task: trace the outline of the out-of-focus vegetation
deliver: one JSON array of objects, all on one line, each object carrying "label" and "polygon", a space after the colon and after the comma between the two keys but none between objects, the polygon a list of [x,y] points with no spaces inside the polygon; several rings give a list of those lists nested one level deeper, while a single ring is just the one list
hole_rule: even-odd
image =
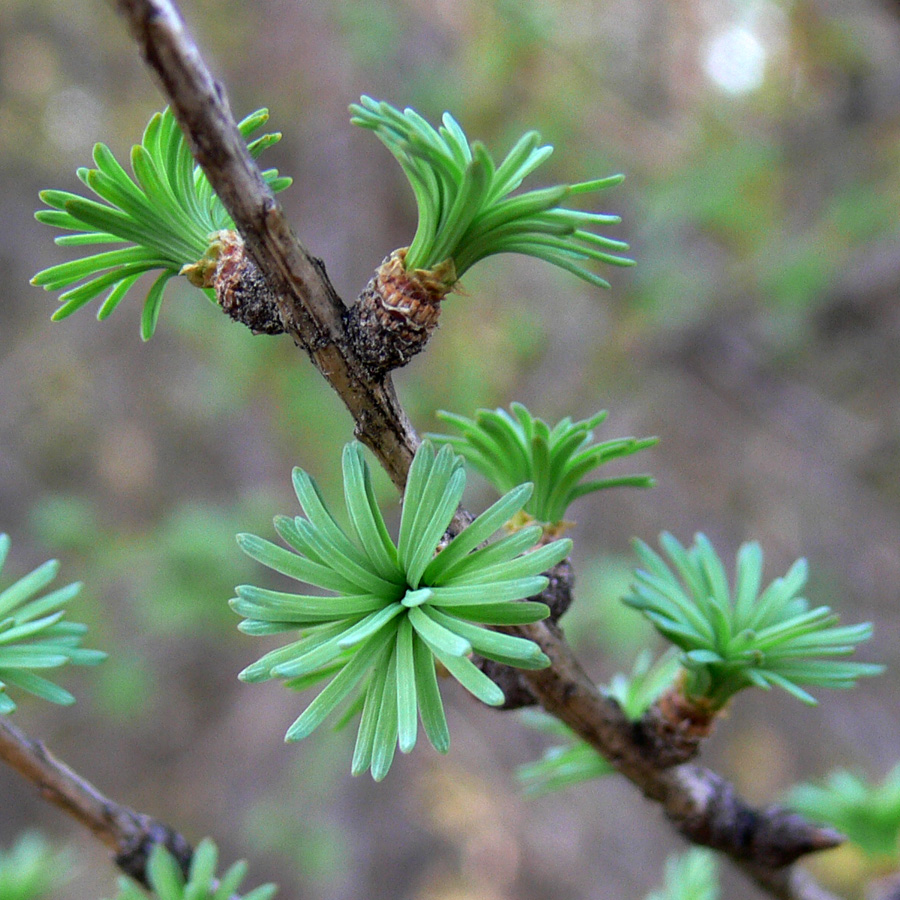
[{"label": "out-of-focus vegetation", "polygon": [[[653,491],[609,490],[580,500],[574,530],[578,601],[563,623],[597,682],[631,666],[649,631],[618,599],[627,587],[631,536],[652,540],[664,527],[683,541],[702,529],[726,555],[748,538],[761,541],[773,576],[801,554],[810,561],[809,597],[850,621],[875,620],[875,636],[864,657],[896,668],[896,586],[900,581],[900,259],[897,210],[900,206],[900,10],[884,1],[596,2],[577,0],[334,0],[306,3],[185,0],[181,10],[240,116],[266,105],[284,138],[267,161],[296,180],[282,198],[298,231],[349,302],[389,250],[410,243],[416,224],[415,198],[383,146],[348,122],[347,106],[363,93],[418,110],[433,122],[447,109],[498,157],[529,127],[556,147],[535,187],[621,170],[628,179],[603,197],[603,210],[623,214],[615,235],[631,242],[636,268],[613,272],[608,293],[526,257],[493,257],[466,274],[463,294],[449,297],[431,347],[396,378],[416,428],[436,431],[438,407],[466,416],[518,400],[548,422],[608,407],[617,432],[660,436],[642,463],[659,483]],[[340,448],[350,437],[351,421],[311,366],[286,340],[250,336],[191,289],[170,291],[154,342],[138,342],[139,309],[125,307],[100,328],[87,310],[53,325],[54,298],[27,284],[34,272],[70,257],[33,218],[39,188],[79,189],[75,174],[100,139],[122,158],[162,102],[123,28],[106,3],[0,0],[0,527],[15,537],[7,574],[18,577],[52,555],[85,586],[74,614],[111,658],[97,671],[64,670],[78,705],[62,712],[23,702],[16,719],[116,798],[175,824],[194,839],[213,833],[226,860],[249,855],[255,877],[280,882],[282,897],[458,899],[639,897],[659,883],[672,836],[632,789],[613,778],[525,803],[510,773],[545,747],[542,737],[444,685],[454,747],[447,759],[424,751],[400,760],[380,787],[344,774],[352,734],[324,734],[287,748],[276,738],[295,716],[298,697],[280,688],[241,686],[235,674],[259,654],[226,606],[235,584],[262,578],[233,542],[236,531],[267,533],[271,516],[285,508],[291,466],[303,465],[332,497],[340,491]],[[739,698],[704,752],[753,802],[768,803],[789,785],[849,764],[879,776],[897,761],[896,672],[808,710],[779,697]],[[73,900],[111,895],[115,875],[99,850],[6,773],[0,771],[0,843],[36,822],[76,842],[85,860],[61,895]],[[473,474],[465,502],[476,512],[488,506],[492,492]],[[724,894],[740,900],[758,895],[725,872]],[[397,508],[389,480],[375,472],[381,504]]]},{"label": "out-of-focus vegetation", "polygon": [[0,848],[0,900],[41,900],[54,886],[63,884],[67,879],[66,871],[72,864],[71,856],[53,847],[42,834],[33,830],[22,832],[11,846]]},{"label": "out-of-focus vegetation", "polygon": [[813,821],[831,825],[847,836],[847,842],[829,862],[838,877],[848,884],[853,876],[872,878],[878,876],[894,877],[900,858],[900,763],[877,782],[856,772],[840,769],[830,772],[823,782],[796,784],[786,795],[784,802]]},{"label": "out-of-focus vegetation", "polygon": [[671,856],[666,860],[665,871],[665,883],[661,889],[646,896],[646,900],[716,900],[720,896],[716,868],[715,856],[708,850],[701,848],[694,848],[679,856]]}]

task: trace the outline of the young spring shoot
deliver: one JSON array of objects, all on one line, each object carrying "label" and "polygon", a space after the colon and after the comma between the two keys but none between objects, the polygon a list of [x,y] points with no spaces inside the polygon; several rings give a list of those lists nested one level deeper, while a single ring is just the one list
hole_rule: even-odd
[{"label": "young spring shoot", "polygon": [[[54,239],[59,246],[92,247],[108,245],[112,248],[44,269],[33,277],[32,283],[51,291],[63,290],[53,320],[60,320],[105,293],[96,317],[101,321],[110,315],[144,273],[158,272],[145,298],[141,322],[141,337],[147,341],[155,331],[165,287],[172,278],[215,263],[209,257],[221,232],[231,233],[235,226],[199,166],[195,165],[187,143],[170,109],[151,117],[140,143],[131,149],[132,179],[105,144],[95,144],[93,155],[96,168],[78,168],[78,177],[99,199],[93,199],[63,190],[44,190],[39,197],[49,208],[35,213],[39,222],[70,232]],[[237,127],[246,139],[268,120],[268,111],[262,108],[244,119]],[[281,139],[280,133],[264,134],[247,144],[253,158]],[[292,181],[272,168],[261,173],[273,192],[285,189]]]},{"label": "young spring shoot", "polygon": [[[80,592],[81,584],[75,583],[43,593],[57,575],[60,565],[52,559],[0,591],[0,715],[12,712],[17,706],[7,692],[11,686],[53,703],[69,705],[76,701],[72,694],[36,672],[72,663],[78,665],[96,665],[107,656],[104,652],[80,648],[81,639],[87,630],[86,625],[64,621],[65,605]],[[3,533],[0,537],[0,573],[5,562],[10,546],[10,538]]]},{"label": "young spring shoot", "polygon": [[630,455],[656,444],[656,439],[620,438],[593,444],[593,430],[607,418],[606,410],[587,419],[573,422],[568,416],[552,427],[534,415],[521,403],[512,403],[511,411],[478,409],[473,419],[440,410],[437,417],[461,431],[460,437],[438,434],[428,436],[434,441],[449,445],[502,492],[524,482],[533,482],[534,490],[523,511],[532,519],[550,528],[561,524],[571,503],[584,495],[603,489],[622,486],[651,487],[655,481],[647,474],[605,478],[583,481],[588,474],[613,460]]},{"label": "young spring shoot", "polygon": [[713,714],[724,707],[736,692],[752,686],[768,689],[776,685],[809,705],[817,701],[804,687],[851,688],[858,678],[881,673],[883,666],[842,660],[872,635],[870,623],[838,627],[838,617],[825,605],[811,609],[800,593],[807,580],[806,560],[797,560],[786,574],[761,591],[763,554],[756,542],[743,544],[738,551],[733,589],[729,585],[725,567],[707,538],[699,533],[688,550],[667,532],[659,540],[668,562],[640,540],[634,544],[643,567],[635,572],[631,592],[623,601],[643,613],[663,636],[680,648],[685,674],[680,687],[688,702]]},{"label": "young spring shoot", "polygon": [[418,449],[408,476],[397,542],[391,538],[373,493],[370,473],[359,444],[347,444],[343,454],[344,494],[351,527],[345,531],[328,510],[313,479],[301,469],[294,469],[294,488],[306,516],[276,518],[275,529],[291,549],[285,549],[253,535],[239,535],[239,544],[252,558],[287,576],[330,592],[326,596],[292,593],[240,585],[231,607],[246,620],[238,627],[252,635],[299,631],[300,636],[246,668],[239,676],[248,683],[278,678],[297,690],[331,679],[286,733],[289,741],[304,739],[341,705],[344,719],[362,711],[351,769],[355,775],[370,769],[376,781],[386,776],[398,745],[402,753],[411,752],[416,742],[419,716],[430,743],[442,753],[449,748],[449,735],[436,677],[436,661],[479,700],[494,706],[504,703],[503,691],[470,660],[472,654],[524,669],[544,668],[550,661],[533,642],[482,627],[536,622],[550,614],[545,604],[524,599],[540,593],[548,583],[543,573],[566,556],[572,543],[562,540],[531,550],[542,536],[538,526],[481,545],[521,509],[531,491],[531,485],[518,485],[445,545],[444,538],[466,486],[463,460],[446,447],[438,452],[426,441]]},{"label": "young spring shoot", "polygon": [[594,262],[628,267],[634,261],[621,255],[629,245],[597,234],[596,227],[621,221],[618,216],[581,211],[564,205],[580,197],[619,184],[624,178],[619,175],[512,194],[552,154],[552,146],[542,145],[539,133],[531,130],[521,137],[498,165],[481,142],[470,142],[457,121],[447,111],[437,129],[409,107],[402,112],[387,103],[362,95],[360,103],[351,105],[352,123],[373,131],[398,161],[413,189],[418,209],[418,227],[402,263],[407,271],[432,270],[452,260],[452,277],[459,279],[478,261],[496,253],[519,253],[542,259],[602,288],[610,284],[585,265]]}]

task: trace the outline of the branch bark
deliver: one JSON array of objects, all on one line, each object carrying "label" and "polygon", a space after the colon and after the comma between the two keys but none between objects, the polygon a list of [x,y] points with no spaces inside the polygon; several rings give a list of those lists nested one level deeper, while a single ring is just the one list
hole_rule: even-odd
[{"label": "branch bark", "polygon": [[836,847],[844,838],[834,830],[811,825],[802,817],[775,805],[759,811],[750,807],[727,781],[707,768],[687,763],[672,766],[668,748],[661,744],[654,730],[652,714],[637,722],[630,722],[615,700],[600,692],[582,668],[556,627],[543,623],[516,627],[515,632],[538,643],[552,661],[550,668],[522,673],[543,708],[565,723],[603,755],[649,799],[659,804],[674,826],[687,840],[721,851],[760,881],[809,853]]},{"label": "branch bark", "polygon": [[174,5],[163,0],[115,0],[116,9],[124,17],[148,67],[153,71],[201,167],[239,230],[247,248],[277,301],[284,329],[303,348],[346,405],[354,420],[356,436],[371,448],[400,491],[419,440],[399,402],[389,377],[373,381],[348,344],[344,322],[345,307],[329,281],[322,261],[311,255],[296,237],[282,209],[263,180],[240,135],[223,90],[210,74]]},{"label": "branch bark", "polygon": [[[165,0],[115,0],[149,66],[153,70],[204,171],[232,217],[277,302],[285,330],[303,347],[352,413],[356,435],[372,449],[396,485],[402,489],[418,440],[388,380],[371,381],[346,340],[343,304],[329,282],[323,264],[302,247],[245,149],[221,87],[212,78],[174,7]],[[842,837],[829,829],[821,829],[778,807],[756,811],[740,798],[729,783],[706,768],[665,758],[647,723],[631,723],[613,700],[600,693],[580,666],[555,624],[540,623],[516,629],[520,634],[537,642],[552,660],[551,668],[526,674],[527,686],[547,711],[561,719],[600,752],[668,816],[677,830],[691,841],[717,849],[732,859],[750,878],[779,900],[835,900],[832,896],[792,863],[802,855],[839,844]],[[45,797],[74,816],[120,855],[142,848],[158,828],[161,840],[179,842],[181,837],[153,820],[113,803],[34,742],[0,720],[0,757],[38,786]]]},{"label": "branch bark", "polygon": [[188,841],[172,828],[147,815],[141,814],[108,798],[94,786],[50,753],[42,742],[30,738],[4,717],[0,717],[0,759],[33,784],[44,799],[61,809],[90,831],[96,838],[113,852],[116,863],[123,872],[147,887],[146,866],[150,851],[157,844],[163,844],[172,853],[186,876],[193,851]]}]

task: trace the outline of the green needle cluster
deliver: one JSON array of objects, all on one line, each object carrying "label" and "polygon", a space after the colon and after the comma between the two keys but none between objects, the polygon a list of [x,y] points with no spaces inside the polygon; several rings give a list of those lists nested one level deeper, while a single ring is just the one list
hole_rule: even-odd
[{"label": "green needle cluster", "polygon": [[563,208],[567,200],[621,183],[623,176],[618,175],[570,185],[560,185],[508,196],[553,153],[534,130],[523,135],[498,166],[481,142],[470,143],[457,121],[447,112],[437,130],[412,109],[398,110],[386,102],[362,96],[359,104],[350,105],[352,123],[373,130],[399,163],[410,182],[416,198],[419,216],[417,231],[405,257],[406,270],[430,269],[452,258],[458,278],[484,257],[501,253],[519,253],[543,259],[595,285],[609,288],[609,283],[583,266],[591,260],[624,267],[634,262],[618,254],[629,245],[594,233],[597,226],[620,222],[620,217]]},{"label": "green needle cluster", "polygon": [[466,486],[463,460],[446,447],[436,453],[430,442],[421,444],[410,469],[396,544],[391,538],[374,497],[370,473],[359,444],[347,444],[343,454],[344,493],[351,526],[346,532],[329,512],[313,479],[301,469],[294,470],[293,485],[306,517],[277,518],[274,526],[291,551],[249,534],[237,538],[244,551],[263,564],[294,579],[330,592],[328,596],[289,593],[242,585],[231,605],[245,620],[239,628],[252,635],[299,630],[299,639],[264,656],[241,673],[242,680],[253,682],[277,678],[300,690],[334,676],[287,732],[286,740],[302,740],[343,703],[345,719],[362,710],[352,768],[354,775],[370,769],[376,781],[387,775],[397,744],[404,754],[417,743],[417,714],[432,745],[443,753],[449,748],[449,734],[437,682],[435,661],[481,701],[494,706],[504,703],[503,691],[468,658],[474,653],[511,666],[542,669],[550,662],[533,642],[481,627],[535,622],[548,616],[548,606],[534,601],[515,602],[540,593],[548,583],[542,573],[565,557],[572,542],[557,541],[530,552],[542,535],[539,527],[528,528],[480,546],[523,507],[532,486],[518,485],[446,544],[445,535]]},{"label": "green needle cluster", "polygon": [[589,473],[615,459],[631,455],[656,443],[656,439],[621,438],[593,444],[593,429],[606,419],[607,411],[601,411],[589,419],[573,422],[568,416],[552,427],[534,415],[521,403],[512,403],[511,411],[478,409],[473,419],[443,411],[436,413],[441,420],[456,427],[462,436],[428,435],[431,439],[450,446],[480,472],[500,491],[506,491],[518,484],[529,482],[534,483],[534,492],[524,508],[525,512],[538,522],[550,525],[561,523],[570,504],[582,496],[601,489],[620,486],[651,487],[655,481],[647,474],[582,481]]},{"label": "green needle cluster", "polygon": [[833,771],[821,785],[803,784],[795,786],[785,798],[785,805],[797,810],[810,820],[830,825],[842,833],[868,856],[895,868],[900,858],[900,765],[896,765],[880,783],[874,783],[864,776],[844,770]]},{"label": "green needle cluster", "polygon": [[[519,766],[515,774],[527,796],[538,796],[613,773],[614,767],[589,744],[563,723],[541,712],[526,710],[522,718],[534,728],[559,738],[565,739],[566,743],[549,747],[539,760]],[[639,720],[660,695],[672,685],[680,666],[676,654],[668,653],[653,663],[650,652],[644,651],[637,658],[630,674],[617,673],[603,692],[614,698],[631,721]]]},{"label": "green needle cluster", "polygon": [[40,900],[63,883],[74,868],[69,853],[57,851],[38,831],[26,831],[7,849],[0,848],[0,900]]},{"label": "green needle cluster", "polygon": [[[216,874],[218,859],[218,850],[212,839],[206,838],[199,843],[192,857],[187,880],[183,876],[178,862],[162,844],[155,844],[148,859],[147,873],[150,889],[155,900],[270,900],[278,890],[275,884],[265,884],[239,897],[237,892],[247,873],[247,864],[243,861],[235,862],[220,878]],[[147,893],[134,882],[124,877],[119,879],[119,890],[114,900],[147,900]]]},{"label": "green needle cluster", "polygon": [[870,623],[837,627],[838,617],[826,606],[809,609],[808,601],[799,595],[807,580],[806,560],[798,560],[786,574],[761,591],[763,555],[758,543],[742,544],[737,555],[734,586],[731,590],[723,563],[706,537],[698,533],[693,546],[686,550],[674,537],[664,532],[659,541],[671,565],[640,540],[634,544],[644,568],[635,572],[631,593],[623,602],[641,611],[665,637],[683,650],[681,661],[687,672],[683,690],[688,699],[703,702],[713,710],[721,709],[736,692],[751,686],[768,689],[776,685],[809,705],[817,702],[801,685],[834,688],[851,688],[859,677],[880,674],[882,666],[833,659],[853,653],[859,643],[871,637]]},{"label": "green needle cluster", "polygon": [[[58,321],[105,293],[97,316],[100,321],[109,316],[144,273],[160,271],[145,297],[140,332],[145,341],[154,334],[165,286],[186,265],[195,263],[206,254],[217,232],[235,227],[199,166],[195,165],[187,143],[170,109],[151,117],[140,142],[131,151],[132,179],[105,144],[95,144],[93,156],[96,168],[80,167],[77,177],[98,197],[99,201],[61,190],[43,190],[39,197],[50,208],[35,213],[39,222],[72,232],[55,238],[56,243],[65,246],[113,245],[110,249],[42,270],[31,281],[51,291],[67,288],[59,297],[61,305],[51,318]],[[268,121],[268,110],[259,110],[243,120],[238,127],[245,139]],[[280,133],[262,135],[247,145],[253,158],[281,139]],[[262,175],[273,191],[285,189],[292,181],[271,168]]]},{"label": "green needle cluster", "polygon": [[647,895],[645,900],[717,900],[721,896],[715,854],[706,848],[695,847],[680,855],[671,855],[666,859],[664,884],[661,888]]},{"label": "green needle cluster", "polygon": [[[65,605],[80,591],[81,583],[73,583],[40,596],[42,591],[55,579],[59,568],[58,561],[50,560],[0,592],[0,714],[8,714],[17,707],[6,692],[9,685],[54,703],[68,705],[76,701],[71,693],[37,674],[36,670],[53,668],[69,664],[94,665],[105,659],[106,653],[78,647],[87,629],[83,624],[62,621],[65,614]],[[10,538],[3,533],[0,537],[0,573],[5,562],[10,546]]]}]

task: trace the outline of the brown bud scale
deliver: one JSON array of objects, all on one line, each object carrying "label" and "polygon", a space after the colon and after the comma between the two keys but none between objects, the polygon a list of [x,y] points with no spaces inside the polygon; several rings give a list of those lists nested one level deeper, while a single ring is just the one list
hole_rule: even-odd
[{"label": "brown bud scale", "polygon": [[635,725],[636,732],[635,736],[646,748],[658,767],[667,768],[685,763],[696,755],[703,740],[709,736],[721,711],[713,709],[710,704],[688,698],[683,694],[681,685],[676,681],[645,714]]},{"label": "brown bud scale", "polygon": [[357,355],[374,377],[380,377],[406,364],[424,348],[438,323],[441,302],[457,280],[452,260],[448,260],[433,269],[408,271],[404,267],[406,247],[395,251],[385,259],[347,314],[348,337]]},{"label": "brown bud scale", "polygon": [[214,289],[217,301],[225,313],[257,334],[282,334],[284,330],[276,300],[255,263],[247,253],[241,236],[233,231],[220,231],[212,241],[206,255],[196,263],[183,268],[182,272],[195,286]]}]

